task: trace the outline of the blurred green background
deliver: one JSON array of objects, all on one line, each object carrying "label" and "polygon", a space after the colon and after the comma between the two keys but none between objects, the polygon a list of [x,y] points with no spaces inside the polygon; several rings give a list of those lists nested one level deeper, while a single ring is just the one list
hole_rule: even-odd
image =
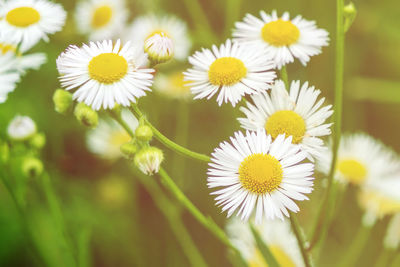
[{"label": "blurred green background", "polygon": [[[89,257],[93,266],[189,266],[188,262],[164,218],[144,187],[139,183],[131,165],[124,159],[114,162],[105,161],[88,152],[85,143],[85,128],[78,123],[73,115],[64,116],[53,111],[52,94],[59,85],[55,59],[70,44],[80,44],[86,41],[85,37],[77,35],[73,18],[74,0],[59,1],[68,12],[68,19],[63,31],[51,37],[51,42],[38,44],[32,51],[46,51],[49,60],[39,71],[31,71],[10,95],[6,103],[0,105],[0,135],[5,136],[7,123],[17,114],[30,116],[47,136],[47,144],[43,154],[46,169],[62,203],[62,212],[67,224],[68,236],[77,241],[73,246],[89,246]],[[398,2],[393,0],[379,1],[354,1],[358,11],[357,18],[346,36],[345,65],[344,132],[364,131],[379,139],[396,150],[400,151],[400,104],[400,26]],[[200,3],[220,43],[230,36],[233,21],[241,19],[247,13],[257,15],[260,9],[270,12],[275,9],[280,13],[288,10],[292,16],[300,14],[307,19],[317,21],[317,26],[329,30],[331,43],[320,56],[313,57],[305,69],[297,62],[288,66],[289,79],[307,80],[321,90],[329,103],[333,103],[335,1],[302,0],[280,1],[201,0]],[[218,106],[215,101],[198,100],[181,103],[177,100],[168,100],[155,93],[149,93],[147,97],[140,99],[139,104],[149,118],[166,136],[183,142],[192,150],[208,154],[222,141],[240,128],[236,119],[241,113],[229,105]],[[30,248],[29,239],[22,230],[20,219],[13,203],[6,191],[0,187],[0,266],[41,266],[41,261]],[[226,218],[215,205],[206,185],[206,164],[181,157],[153,140],[153,144],[164,149],[166,159],[163,165],[180,185],[188,196],[204,213],[208,214],[223,226]],[[29,218],[35,231],[34,240],[48,266],[69,266],[64,246],[58,242],[57,223],[53,221],[38,181],[30,181],[31,185],[28,196]],[[319,260],[317,266],[335,266],[336,260],[345,253],[360,223],[361,213],[353,190],[347,190],[330,230],[326,244],[316,256]],[[174,14],[187,22],[191,30],[194,49],[211,46],[212,41],[205,38],[201,27],[186,8],[191,0],[129,0],[130,19],[149,12]],[[225,247],[183,210],[184,221],[209,266],[230,266]],[[383,220],[378,223],[357,266],[373,266],[382,250],[382,238],[388,220]],[[319,175],[314,190],[307,202],[301,203],[300,220],[306,232],[310,229],[323,193]],[[182,107],[189,111],[188,140],[181,140],[176,132],[177,117]],[[163,68],[183,69],[189,66],[172,62]],[[111,192],[104,192],[104,188],[110,188]],[[241,2],[239,10],[234,7]],[[154,176],[145,179],[158,179]]]}]

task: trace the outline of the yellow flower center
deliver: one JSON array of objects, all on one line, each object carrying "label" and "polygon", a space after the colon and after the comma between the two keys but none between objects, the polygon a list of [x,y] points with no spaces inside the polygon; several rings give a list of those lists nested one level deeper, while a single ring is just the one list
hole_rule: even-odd
[{"label": "yellow flower center", "polygon": [[102,6],[98,7],[97,7],[93,14],[91,24],[93,28],[99,28],[103,27],[109,23],[112,17],[113,11],[111,7],[107,5]]},{"label": "yellow flower center", "polygon": [[362,183],[365,179],[367,174],[367,170],[365,166],[363,164],[356,160],[352,159],[342,159],[344,160],[339,160],[338,165],[337,167],[341,174],[350,182],[358,185]]},{"label": "yellow flower center", "polygon": [[400,212],[400,199],[394,199],[377,192],[369,191],[361,191],[359,198],[360,205],[366,210],[372,210],[377,213],[376,215],[380,217],[387,215],[392,215]]},{"label": "yellow flower center", "polygon": [[130,141],[131,139],[131,137],[124,131],[113,131],[109,139],[109,144],[113,147],[118,147]]},{"label": "yellow flower center", "polygon": [[17,48],[15,46],[8,44],[4,43],[0,43],[0,52],[3,54],[5,54],[11,51],[11,52],[15,54],[17,52]]},{"label": "yellow flower center", "polygon": [[282,166],[278,160],[272,156],[267,154],[263,154],[254,154],[247,157],[243,160],[239,168],[238,172],[240,181],[243,187],[251,192],[258,194],[262,194],[269,193],[273,191],[278,188],[281,183],[283,176]]},{"label": "yellow flower center", "polygon": [[247,69],[242,61],[236,58],[232,57],[223,57],[215,60],[211,65],[208,72],[209,79],[211,84],[220,86],[227,85],[232,85],[238,83],[241,79],[245,77],[247,73]]},{"label": "yellow flower center", "polygon": [[304,119],[300,115],[293,111],[289,110],[282,110],[276,112],[269,117],[265,125],[265,128],[268,134],[269,134],[275,139],[278,135],[283,134],[287,137],[292,135],[292,143],[297,144],[301,142],[304,136],[306,131],[306,127]]},{"label": "yellow flower center", "polygon": [[168,33],[162,30],[156,30],[154,31],[146,37],[145,41],[146,41],[150,38],[156,35],[159,35],[163,37],[167,37],[171,39]]},{"label": "yellow flower center", "polygon": [[100,82],[100,83],[111,84],[118,81],[125,76],[128,70],[128,64],[125,58],[117,54],[113,53],[103,53],[93,58],[89,63],[88,70],[89,68],[89,74],[91,78],[96,80]]},{"label": "yellow flower center", "polygon": [[[293,261],[280,246],[274,245],[270,246],[269,247],[269,248],[274,257],[279,265],[279,266],[286,267],[296,267],[296,265]],[[269,266],[265,261],[260,251],[258,249],[255,251],[255,255],[252,260],[249,261],[249,267],[267,267]]]},{"label": "yellow flower center", "polygon": [[38,22],[40,19],[40,15],[38,11],[33,8],[29,7],[19,7],[9,11],[6,16],[6,20],[12,25],[19,27],[27,27]]},{"label": "yellow flower center", "polygon": [[263,27],[261,33],[262,37],[264,41],[274,46],[280,47],[281,46],[288,46],[294,43],[298,40],[300,36],[300,32],[298,28],[291,21],[287,21],[280,19],[267,23]]},{"label": "yellow flower center", "polygon": [[184,76],[182,72],[176,72],[178,73],[171,74],[170,79],[172,87],[173,88],[170,88],[172,92],[174,92],[178,94],[186,94],[190,92],[190,87],[189,87],[186,85],[190,82],[184,80]]}]

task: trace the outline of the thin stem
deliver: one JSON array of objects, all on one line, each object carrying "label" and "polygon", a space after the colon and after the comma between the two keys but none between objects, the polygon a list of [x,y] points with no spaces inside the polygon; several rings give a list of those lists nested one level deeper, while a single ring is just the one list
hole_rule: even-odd
[{"label": "thin stem", "polygon": [[[180,101],[178,104],[176,119],[176,127],[175,140],[184,146],[186,146],[188,140],[189,118],[189,104],[185,101]],[[177,177],[179,186],[183,187],[185,179],[184,180],[185,166],[185,158],[182,159],[178,154],[174,154],[172,165],[173,166],[174,174],[173,172],[174,177]]]},{"label": "thin stem", "polygon": [[169,148],[188,157],[196,159],[202,161],[208,162],[210,161],[210,157],[206,155],[195,152],[192,151],[188,149],[177,144],[169,139],[165,136],[159,131],[148,121],[140,110],[137,105],[133,104],[130,108],[130,109],[134,115],[138,117],[138,119],[143,118],[147,124],[152,130],[155,137],[162,143]]},{"label": "thin stem", "polygon": [[297,240],[299,248],[300,248],[301,254],[303,258],[304,263],[306,267],[310,267],[312,266],[309,254],[305,248],[305,244],[304,237],[302,230],[297,219],[297,218],[294,213],[291,212],[290,215],[290,220],[292,228]]},{"label": "thin stem", "polygon": [[241,255],[240,251],[232,244],[227,236],[223,230],[209,217],[205,217],[201,211],[195,206],[177,186],[165,170],[161,167],[159,171],[159,174],[161,178],[161,181],[164,185],[174,196],[194,217],[194,218],[214,235],[218,239],[224,244],[235,252],[239,259],[246,265],[244,260]]},{"label": "thin stem", "polygon": [[137,177],[152,197],[153,200],[163,214],[180,245],[192,266],[197,267],[203,267],[208,266],[192,239],[183,222],[178,210],[165,195],[164,193],[153,179],[150,179],[138,173]]},{"label": "thin stem", "polygon": [[280,78],[284,83],[287,91],[288,89],[289,91],[289,88],[288,75],[287,70],[285,65],[283,66],[282,67],[280,71]]},{"label": "thin stem", "polygon": [[317,217],[316,225],[320,225],[320,227],[317,226],[316,230],[311,239],[310,249],[319,241],[320,236],[324,235],[328,228],[329,220],[326,220],[326,212],[331,209],[334,203],[331,199],[333,196],[333,182],[336,169],[337,153],[340,142],[342,123],[343,88],[344,64],[344,40],[345,36],[344,29],[344,18],[343,14],[344,4],[344,0],[337,0],[337,14],[336,37],[336,50],[335,73],[335,98],[333,119],[334,119],[333,135],[332,158],[329,175],[328,176],[328,184],[326,193]]},{"label": "thin stem", "polygon": [[78,266],[81,267],[90,267],[91,265],[90,249],[91,229],[87,227],[80,230],[77,240],[78,254]]},{"label": "thin stem", "polygon": [[339,266],[344,267],[348,267],[357,266],[356,264],[369,238],[371,232],[372,226],[366,226],[362,225],[358,230],[356,237],[352,239],[351,244],[348,249],[344,258]]},{"label": "thin stem", "polygon": [[254,226],[252,225],[254,224],[250,224],[250,228],[253,236],[262,255],[265,261],[268,265],[270,267],[279,267],[280,265],[275,258],[271,251],[270,251],[268,246],[260,236],[258,232]]}]

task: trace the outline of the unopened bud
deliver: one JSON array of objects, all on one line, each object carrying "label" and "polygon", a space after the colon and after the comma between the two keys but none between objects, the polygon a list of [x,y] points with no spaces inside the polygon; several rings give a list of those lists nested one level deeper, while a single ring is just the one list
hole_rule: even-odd
[{"label": "unopened bud", "polygon": [[138,150],[138,146],[132,143],[125,143],[120,146],[120,150],[125,156],[129,158],[133,158],[135,154]]},{"label": "unopened bud", "polygon": [[35,123],[30,117],[26,116],[16,116],[10,123],[7,129],[8,135],[12,140],[19,141],[23,141],[28,139],[33,136],[36,132],[36,125]]},{"label": "unopened bud", "polygon": [[173,42],[169,36],[163,31],[159,31],[154,33],[147,38],[144,43],[144,51],[148,54],[148,58],[153,66],[161,63],[165,63],[173,57],[174,51],[174,46]]},{"label": "unopened bud", "polygon": [[53,95],[53,100],[55,108],[55,109],[58,113],[65,114],[71,106],[72,104],[72,94],[62,89],[57,89]]},{"label": "unopened bud", "polygon": [[27,177],[36,177],[41,175],[43,171],[43,163],[38,158],[34,157],[27,157],[23,160],[22,165],[22,173]]},{"label": "unopened bud", "polygon": [[46,143],[46,138],[44,134],[45,133],[36,133],[36,134],[32,136],[33,137],[29,140],[29,144],[33,147],[37,149],[42,149]]},{"label": "unopened bud", "polygon": [[344,25],[344,31],[347,32],[351,26],[355,19],[357,12],[357,11],[354,4],[351,2],[345,6],[343,10],[344,12],[344,16],[345,20]]},{"label": "unopened bud", "polygon": [[154,173],[158,173],[161,164],[164,158],[163,153],[161,150],[155,147],[146,147],[144,148],[143,148],[135,155],[134,160],[135,165],[145,174],[148,175],[153,175]]},{"label": "unopened bud", "polygon": [[75,108],[74,113],[75,116],[80,123],[86,126],[91,128],[95,128],[98,124],[98,116],[97,112],[90,108],[90,107],[83,103],[79,103]]},{"label": "unopened bud", "polygon": [[153,132],[149,126],[145,125],[140,125],[136,128],[135,133],[135,135],[138,140],[147,142],[151,140],[153,136]]}]

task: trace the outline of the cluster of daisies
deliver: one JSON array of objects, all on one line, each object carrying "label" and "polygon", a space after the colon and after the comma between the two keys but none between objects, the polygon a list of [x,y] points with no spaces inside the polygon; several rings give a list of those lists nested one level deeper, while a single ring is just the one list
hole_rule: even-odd
[{"label": "cluster of daisies", "polygon": [[4,1],[0,1],[0,82],[2,85],[0,89],[0,104],[6,101],[9,93],[13,91],[20,80],[27,70],[34,69],[38,69],[42,64],[46,62],[46,57],[44,53],[29,53],[29,50],[35,46],[40,40],[49,41],[48,35],[53,34],[61,30],[65,22],[66,17],[66,13],[61,5],[45,0],[8,0]]}]

